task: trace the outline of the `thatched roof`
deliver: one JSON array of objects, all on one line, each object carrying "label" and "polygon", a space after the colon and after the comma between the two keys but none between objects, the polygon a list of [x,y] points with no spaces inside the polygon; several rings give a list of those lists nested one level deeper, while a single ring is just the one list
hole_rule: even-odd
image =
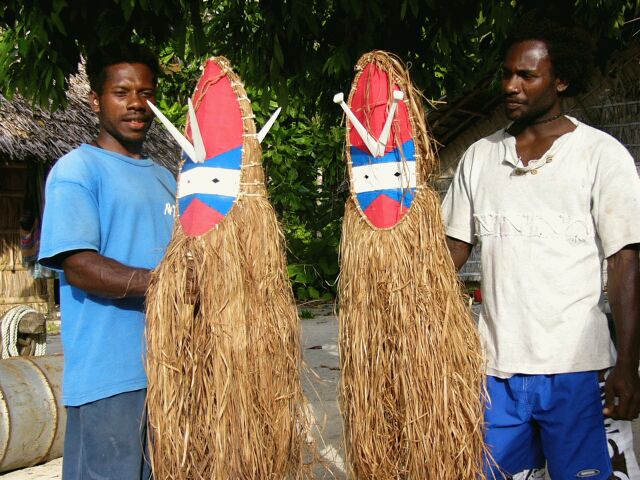
[{"label": "thatched roof", "polygon": [[[70,87],[67,93],[68,105],[65,110],[59,110],[52,113],[31,104],[19,95],[15,95],[11,101],[0,94],[0,163],[25,161],[31,159],[51,163],[82,143],[90,143],[98,134],[98,121],[96,116],[91,110],[88,103],[89,86],[85,74],[80,74],[71,78]],[[154,122],[145,143],[146,153],[159,163],[176,172],[179,153],[174,142],[163,128]]]}]

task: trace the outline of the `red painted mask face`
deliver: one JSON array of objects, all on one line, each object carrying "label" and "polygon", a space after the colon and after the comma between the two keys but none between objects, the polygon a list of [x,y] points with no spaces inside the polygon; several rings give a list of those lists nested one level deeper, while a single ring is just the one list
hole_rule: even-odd
[{"label": "red painted mask face", "polygon": [[[178,198],[180,222],[185,233],[190,236],[199,236],[216,227],[226,216],[237,200],[240,188],[240,179],[243,154],[243,123],[239,102],[228,77],[222,74],[221,66],[213,60],[208,60],[194,94],[193,102],[206,153],[204,162],[198,163],[187,157],[180,173],[178,184]],[[186,136],[190,136],[189,128]]]},{"label": "red painted mask face", "polygon": [[[411,206],[416,190],[415,148],[408,111],[404,102],[400,101],[397,106],[389,137],[382,156],[374,155],[352,123],[349,129],[351,164],[351,184],[361,210],[371,225],[381,229],[392,228],[403,218]],[[369,63],[364,68],[351,95],[350,107],[355,116],[375,139],[379,139],[389,113],[389,85],[388,74],[374,63]],[[392,90],[400,90],[395,84]]]}]

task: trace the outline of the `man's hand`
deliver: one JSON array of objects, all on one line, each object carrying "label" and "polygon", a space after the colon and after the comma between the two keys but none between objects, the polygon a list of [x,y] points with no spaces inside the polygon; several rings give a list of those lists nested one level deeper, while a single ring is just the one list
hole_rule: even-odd
[{"label": "man's hand", "polygon": [[618,420],[634,420],[640,413],[640,380],[637,367],[623,367],[616,365],[610,373],[605,383],[605,404],[603,412],[605,416]]},{"label": "man's hand", "polygon": [[640,274],[638,256],[638,244],[626,246],[616,253],[607,258],[608,278],[608,296],[615,325],[616,347],[618,356],[616,364],[608,378],[605,384],[605,403],[604,414],[616,419],[622,419],[631,420],[637,417],[640,411],[640,380],[638,376],[640,332]]},{"label": "man's hand", "polygon": [[459,271],[468,259],[474,246],[463,241],[456,239],[452,237],[446,236],[446,243],[448,248],[455,267],[456,271]]},{"label": "man's hand", "polygon": [[95,251],[87,250],[67,251],[61,262],[67,281],[77,288],[98,296],[117,299],[135,297],[145,297],[150,278],[150,271],[146,269],[130,267],[110,258],[101,255]]},{"label": "man's hand", "polygon": [[198,280],[195,268],[195,262],[191,254],[192,253],[187,253],[187,260],[186,283],[185,298],[187,303],[194,305],[199,301],[199,295]]}]

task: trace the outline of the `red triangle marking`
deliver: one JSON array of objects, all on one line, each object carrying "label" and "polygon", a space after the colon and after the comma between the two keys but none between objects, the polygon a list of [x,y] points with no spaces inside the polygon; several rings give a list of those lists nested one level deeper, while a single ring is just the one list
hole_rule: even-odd
[{"label": "red triangle marking", "polygon": [[199,236],[213,229],[225,216],[220,213],[197,198],[194,198],[186,209],[180,216],[180,222],[185,232],[188,236]]},{"label": "red triangle marking", "polygon": [[[207,159],[243,145],[243,121],[239,102],[230,80],[226,74],[221,76],[222,72],[221,66],[210,58],[205,64],[204,69],[193,96],[193,103],[196,108],[196,115],[205,146]],[[189,126],[186,130],[187,137],[191,139],[191,130]]]},{"label": "red triangle marking", "polygon": [[403,217],[409,209],[395,200],[386,195],[381,194],[370,204],[364,212],[367,217],[376,228],[388,228],[397,224]]}]

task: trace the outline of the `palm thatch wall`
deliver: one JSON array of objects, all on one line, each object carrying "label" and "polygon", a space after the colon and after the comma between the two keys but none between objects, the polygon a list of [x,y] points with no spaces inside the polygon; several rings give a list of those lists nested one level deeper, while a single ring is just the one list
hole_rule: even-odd
[{"label": "palm thatch wall", "polygon": [[34,279],[23,262],[19,232],[20,218],[25,186],[27,182],[27,164],[12,163],[0,166],[0,231],[0,316],[16,305],[29,305],[42,312],[49,311],[46,279]]},{"label": "palm thatch wall", "polygon": [[[27,183],[34,182],[43,186],[46,171],[59,158],[82,143],[92,142],[98,132],[98,123],[95,115],[89,107],[87,96],[89,91],[88,82],[85,75],[81,73],[71,79],[70,88],[67,93],[68,105],[66,109],[53,113],[34,106],[18,95],[9,100],[0,94],[0,315],[14,306],[22,304],[31,305],[39,311],[48,312],[52,306],[52,282],[41,279],[34,279],[23,262],[19,232],[20,222]],[[164,129],[154,124],[145,143],[146,154],[176,173],[179,153]]]},{"label": "palm thatch wall", "polygon": [[[605,131],[618,139],[625,145],[632,155],[640,173],[640,42],[636,41],[624,50],[617,53],[612,59],[606,72],[594,75],[589,88],[585,94],[574,98],[564,100],[564,111],[583,122]],[[509,122],[505,115],[501,106],[487,112],[480,112],[484,118],[476,122],[457,136],[451,143],[442,146],[439,151],[441,172],[436,182],[436,188],[442,196],[447,190],[459,161],[466,149],[474,142],[506,126]],[[459,274],[463,280],[479,281],[481,276],[480,265],[480,248],[475,247],[471,257]]]}]

